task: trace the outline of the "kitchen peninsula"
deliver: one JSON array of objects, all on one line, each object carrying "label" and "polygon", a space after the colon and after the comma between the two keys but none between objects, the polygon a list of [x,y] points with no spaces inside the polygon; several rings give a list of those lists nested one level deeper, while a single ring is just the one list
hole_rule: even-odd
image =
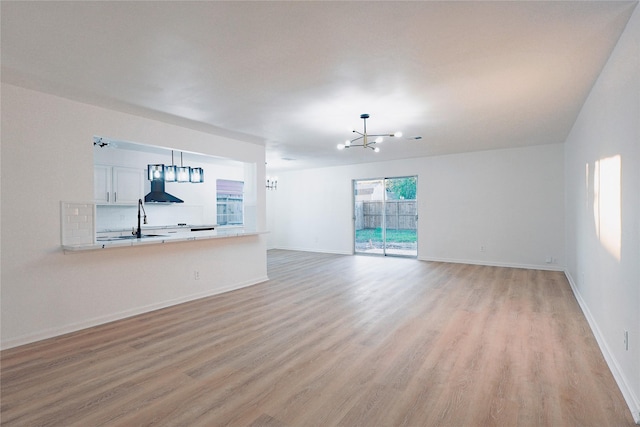
[{"label": "kitchen peninsula", "polygon": [[251,236],[266,234],[266,231],[251,230],[243,227],[225,227],[219,228],[212,226],[181,226],[178,228],[174,226],[162,226],[158,227],[146,227],[142,229],[144,233],[142,238],[138,238],[131,234],[123,233],[116,236],[113,234],[118,232],[110,231],[97,233],[95,242],[87,244],[62,244],[63,250],[72,252],[116,248],[145,245],[160,244],[191,241]]}]

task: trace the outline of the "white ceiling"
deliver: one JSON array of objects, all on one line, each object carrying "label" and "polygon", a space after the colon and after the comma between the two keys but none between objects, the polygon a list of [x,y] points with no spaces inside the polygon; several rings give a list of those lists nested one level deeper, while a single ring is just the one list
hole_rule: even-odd
[{"label": "white ceiling", "polygon": [[[149,2],[15,2],[1,1],[2,81],[265,145],[269,171],[366,162],[480,150],[563,142],[592,86],[638,1],[504,2],[309,2]],[[347,127],[362,129],[361,113],[370,113],[367,128],[372,134],[402,130],[405,136],[422,136],[422,140],[386,139],[380,153],[356,148],[339,152],[335,145],[353,136]]]}]

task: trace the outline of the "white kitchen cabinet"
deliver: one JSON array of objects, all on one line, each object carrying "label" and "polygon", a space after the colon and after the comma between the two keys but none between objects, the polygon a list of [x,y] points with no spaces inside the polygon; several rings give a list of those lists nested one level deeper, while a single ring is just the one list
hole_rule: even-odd
[{"label": "white kitchen cabinet", "polygon": [[143,198],[144,188],[144,174],[143,170],[132,168],[103,165],[94,165],[94,199],[96,204],[134,205],[138,203],[138,200]]},{"label": "white kitchen cabinet", "polygon": [[96,204],[109,204],[110,200],[111,186],[111,166],[94,165],[94,200]]}]

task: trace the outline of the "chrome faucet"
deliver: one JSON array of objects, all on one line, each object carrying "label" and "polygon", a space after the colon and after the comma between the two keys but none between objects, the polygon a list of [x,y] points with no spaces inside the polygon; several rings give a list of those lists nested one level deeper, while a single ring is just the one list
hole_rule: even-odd
[{"label": "chrome faucet", "polygon": [[144,214],[143,221],[144,224],[147,224],[147,219],[146,212],[144,209],[142,199],[139,199],[138,203],[137,222],[137,229],[135,233],[137,239],[142,237],[141,224],[141,209]]}]

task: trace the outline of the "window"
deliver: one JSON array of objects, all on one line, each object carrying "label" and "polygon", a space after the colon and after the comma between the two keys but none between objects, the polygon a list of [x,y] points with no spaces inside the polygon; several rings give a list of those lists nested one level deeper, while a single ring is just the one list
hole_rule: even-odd
[{"label": "window", "polygon": [[243,225],[243,190],[244,182],[238,181],[219,179],[216,181],[217,195],[217,225]]}]

